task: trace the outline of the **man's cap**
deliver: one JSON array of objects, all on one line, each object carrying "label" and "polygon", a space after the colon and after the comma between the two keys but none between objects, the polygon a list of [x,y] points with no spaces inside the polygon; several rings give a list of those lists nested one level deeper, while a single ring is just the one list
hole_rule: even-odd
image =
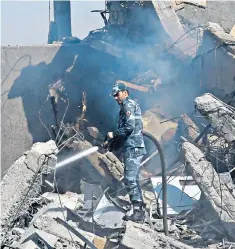
[{"label": "man's cap", "polygon": [[127,90],[127,89],[126,85],[122,83],[117,83],[119,84],[115,84],[112,89],[112,94],[109,96],[115,96],[119,91],[123,91]]}]

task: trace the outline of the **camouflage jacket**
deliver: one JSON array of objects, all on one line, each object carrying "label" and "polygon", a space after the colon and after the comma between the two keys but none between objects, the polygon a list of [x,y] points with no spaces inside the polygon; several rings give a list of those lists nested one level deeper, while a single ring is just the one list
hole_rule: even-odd
[{"label": "camouflage jacket", "polygon": [[143,154],[145,154],[145,146],[142,133],[143,129],[141,111],[138,103],[130,98],[128,96],[120,106],[120,108],[118,126],[117,130],[114,133],[114,138],[122,137],[124,140],[124,151],[130,148],[143,148]]}]

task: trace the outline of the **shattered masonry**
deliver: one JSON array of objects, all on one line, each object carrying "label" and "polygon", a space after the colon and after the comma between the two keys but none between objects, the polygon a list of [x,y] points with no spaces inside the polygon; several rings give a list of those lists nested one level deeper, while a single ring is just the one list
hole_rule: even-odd
[{"label": "shattered masonry", "polygon": [[[43,248],[131,248],[136,249],[149,248],[235,248],[235,94],[234,81],[235,77],[234,18],[224,18],[223,9],[232,9],[229,3],[206,1],[180,1],[118,2],[108,1],[105,11],[109,11],[109,18],[105,20],[103,15],[105,26],[98,30],[93,31],[82,41],[71,37],[67,37],[49,46],[21,47],[2,47],[3,75],[2,73],[3,91],[9,91],[3,98],[2,110],[3,130],[3,161],[5,173],[1,182],[1,240],[3,248],[18,248],[22,249]],[[122,181],[124,169],[120,151],[113,153],[100,150],[61,169],[56,169],[56,163],[76,153],[99,145],[104,141],[106,132],[115,124],[116,105],[109,96],[109,91],[114,82],[121,82],[127,85],[132,95],[138,99],[143,107],[143,119],[144,129],[156,138],[162,146],[167,166],[167,221],[169,236],[164,235],[161,165],[160,155],[151,141],[146,138],[147,155],[141,167],[140,178],[146,209],[146,219],[144,224],[124,222],[122,218],[129,210],[130,204]],[[8,64],[13,65],[18,57],[23,66],[20,72],[12,71],[8,77]],[[214,7],[220,8],[220,15],[210,14]],[[26,61],[25,53],[32,55],[30,61]]]}]

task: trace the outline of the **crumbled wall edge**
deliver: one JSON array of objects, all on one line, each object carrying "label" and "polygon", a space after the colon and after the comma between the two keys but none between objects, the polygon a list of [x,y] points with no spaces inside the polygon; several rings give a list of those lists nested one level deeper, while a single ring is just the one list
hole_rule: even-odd
[{"label": "crumbled wall edge", "polygon": [[232,45],[229,45],[222,47],[229,52],[229,54],[235,58],[235,38],[231,35],[225,32],[223,28],[218,24],[216,23],[208,22],[206,27],[206,31],[210,33],[215,40],[217,42],[218,46],[223,43],[230,44]]}]

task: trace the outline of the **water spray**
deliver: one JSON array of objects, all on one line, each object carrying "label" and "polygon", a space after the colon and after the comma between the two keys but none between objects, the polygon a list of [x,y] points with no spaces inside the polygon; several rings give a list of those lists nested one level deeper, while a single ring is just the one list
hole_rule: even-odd
[{"label": "water spray", "polygon": [[[162,197],[163,203],[163,223],[165,235],[169,234],[168,230],[167,215],[167,189],[166,170],[166,166],[164,154],[161,146],[157,139],[151,134],[145,131],[143,131],[143,135],[147,137],[153,141],[157,148],[159,153],[160,157],[162,172],[162,185],[163,199]],[[101,144],[97,146],[92,147],[84,151],[77,153],[77,154],[58,163],[56,167],[57,168],[63,167],[70,163],[87,156],[98,151],[102,152],[107,151],[111,151],[116,150],[117,146],[121,142],[116,139],[110,139],[110,140],[106,137],[104,142]],[[154,156],[152,155],[149,159],[144,161],[141,166],[151,158]],[[154,153],[154,155],[156,154],[158,153]]]},{"label": "water spray", "polygon": [[106,136],[105,142],[97,146],[95,146],[81,152],[79,152],[76,154],[58,163],[56,166],[58,168],[66,166],[68,164],[80,159],[96,152],[99,150],[102,154],[102,149],[104,153],[105,152],[108,150],[110,151],[112,150],[111,147],[113,145],[114,141],[114,139],[107,140],[109,139]]},{"label": "water spray", "polygon": [[93,146],[95,147],[92,147],[84,151],[78,153],[58,163],[56,166],[58,168],[65,166],[70,163],[80,159],[89,155],[99,150],[99,147],[97,146]]}]

